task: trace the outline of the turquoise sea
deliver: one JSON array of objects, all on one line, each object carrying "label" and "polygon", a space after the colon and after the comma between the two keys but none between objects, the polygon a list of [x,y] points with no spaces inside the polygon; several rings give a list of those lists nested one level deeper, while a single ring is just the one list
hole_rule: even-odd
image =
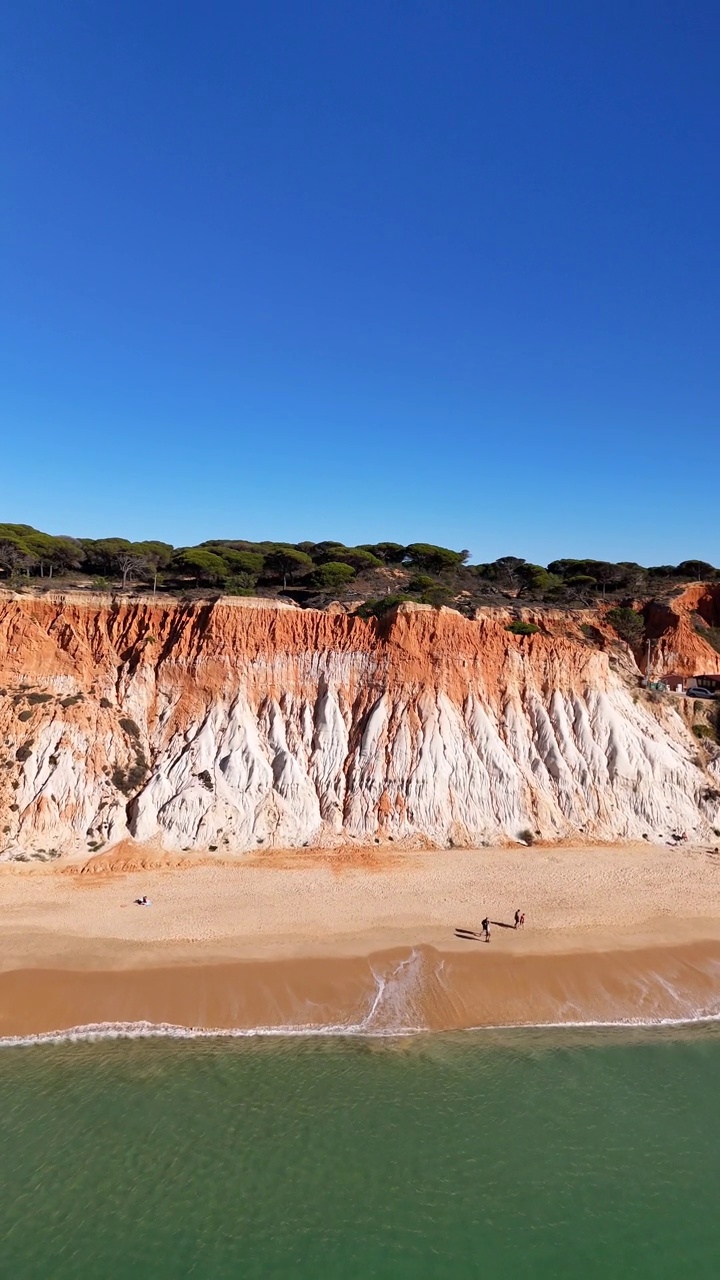
[{"label": "turquoise sea", "polygon": [[0,1050],[0,1268],[12,1280],[180,1280],[184,1277],[218,1278],[427,1277],[563,1278],[717,1278],[720,1273],[720,1031],[714,1026],[683,1030],[514,1031],[371,1041],[334,1039],[215,1041],[131,1040],[52,1044]]}]

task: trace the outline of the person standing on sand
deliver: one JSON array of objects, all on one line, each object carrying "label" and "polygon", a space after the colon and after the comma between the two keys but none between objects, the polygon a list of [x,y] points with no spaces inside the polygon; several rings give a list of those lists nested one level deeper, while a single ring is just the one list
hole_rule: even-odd
[{"label": "person standing on sand", "polygon": [[520,923],[521,915],[519,909],[516,909],[514,917],[514,928],[517,929]]},{"label": "person standing on sand", "polygon": [[524,929],[525,923],[525,914],[524,912],[520,915],[519,926],[519,927]]},{"label": "person standing on sand", "polygon": [[482,922],[482,933],[487,944],[490,942],[490,923],[489,918],[486,917]]}]

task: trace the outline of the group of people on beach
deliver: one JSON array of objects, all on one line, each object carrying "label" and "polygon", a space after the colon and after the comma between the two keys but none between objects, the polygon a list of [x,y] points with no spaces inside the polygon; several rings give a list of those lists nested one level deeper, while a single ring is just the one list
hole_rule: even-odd
[{"label": "group of people on beach", "polygon": [[[490,942],[490,920],[487,916],[482,922],[481,927],[481,936],[487,944]],[[525,924],[525,913],[517,909],[514,915],[514,929],[524,928]],[[510,927],[506,925],[503,927]]]}]

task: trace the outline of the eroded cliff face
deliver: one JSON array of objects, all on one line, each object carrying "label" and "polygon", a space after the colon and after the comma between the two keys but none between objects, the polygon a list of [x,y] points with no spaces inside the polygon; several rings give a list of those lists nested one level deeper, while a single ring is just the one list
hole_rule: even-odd
[{"label": "eroded cliff face", "polygon": [[6,859],[105,848],[129,836],[174,850],[236,851],[393,838],[468,845],[514,839],[526,828],[547,837],[662,838],[675,829],[706,838],[720,822],[713,752],[695,742],[672,699],[653,701],[637,691],[637,669],[623,645],[602,651],[589,642],[568,615],[537,615],[542,632],[523,638],[508,632],[502,612],[470,622],[452,611],[407,607],[385,620],[233,602],[184,605],[6,597],[0,606],[0,850]]},{"label": "eroded cliff face", "polygon": [[720,673],[720,654],[708,641],[706,628],[720,628],[720,584],[697,583],[689,586],[673,600],[666,604],[653,602],[644,608],[647,632],[653,642],[651,673],[657,678],[673,673],[684,675],[711,674]]}]

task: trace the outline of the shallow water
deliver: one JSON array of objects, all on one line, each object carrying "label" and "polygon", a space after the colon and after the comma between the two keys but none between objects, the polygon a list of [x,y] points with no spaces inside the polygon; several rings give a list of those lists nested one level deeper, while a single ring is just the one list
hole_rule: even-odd
[{"label": "shallow water", "polygon": [[495,1277],[717,1277],[719,1269],[718,1185],[720,1029],[700,1026],[686,1031],[523,1031],[418,1037],[406,1040],[118,1041],[35,1046],[0,1051],[0,1236],[3,1273],[18,1280],[86,1278],[277,1277],[474,1277],[485,1271]]}]

